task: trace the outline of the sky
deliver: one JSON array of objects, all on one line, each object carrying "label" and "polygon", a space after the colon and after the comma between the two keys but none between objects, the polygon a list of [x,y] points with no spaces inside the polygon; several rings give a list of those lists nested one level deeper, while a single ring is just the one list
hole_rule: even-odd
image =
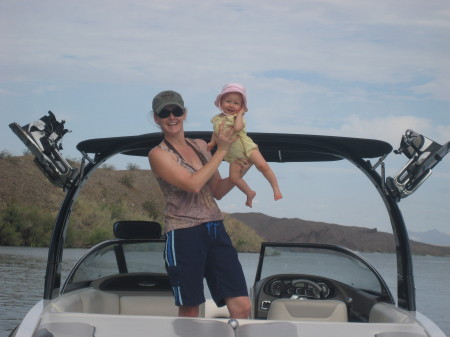
[{"label": "sky", "polygon": [[[229,82],[243,83],[248,93],[247,131],[311,134],[381,139],[397,148],[405,129],[412,129],[442,144],[450,141],[450,2],[446,0],[245,0],[241,1],[167,0],[96,0],[92,1],[44,0],[0,0],[0,149],[21,156],[25,147],[7,126],[12,122],[25,125],[52,111],[72,131],[63,138],[63,155],[69,158],[82,158],[74,146],[83,139],[135,135],[159,131],[150,115],[152,98],[161,90],[172,89],[181,93],[188,109],[185,130],[211,130],[210,118],[218,112],[213,103],[222,86]],[[218,203],[224,212],[260,212],[276,217],[299,218],[390,231],[389,222],[380,199],[372,185],[350,164],[301,164],[289,165],[272,163],[283,193],[283,199],[275,202],[269,185],[254,167],[245,178],[257,193],[252,210],[244,206],[245,199],[241,192],[233,191]],[[432,175],[416,193],[399,203],[409,229],[413,231],[439,230],[450,234],[450,155],[435,168]],[[386,160],[387,176],[395,175],[406,162],[406,157],[390,154]],[[122,156],[112,163],[118,169],[124,169],[133,158]],[[149,169],[147,159],[137,161],[142,169]],[[228,168],[225,162],[219,170],[227,176]],[[331,204],[324,204],[325,196],[332,199]]]}]

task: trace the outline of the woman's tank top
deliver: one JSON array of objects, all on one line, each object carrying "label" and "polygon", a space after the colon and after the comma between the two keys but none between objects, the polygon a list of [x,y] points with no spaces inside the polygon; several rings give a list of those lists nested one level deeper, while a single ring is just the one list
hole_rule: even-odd
[{"label": "woman's tank top", "polygon": [[[188,192],[169,184],[161,178],[156,177],[165,198],[166,204],[164,212],[164,231],[167,232],[178,229],[191,227],[212,221],[223,220],[223,215],[218,207],[211,190],[208,184],[205,184],[199,193]],[[196,172],[196,170],[184,160],[184,159],[169,142],[166,140],[157,146],[164,150],[175,154],[177,158],[177,162],[187,170],[191,172]],[[204,165],[207,161],[205,156],[193,141],[186,139],[187,143],[197,154]]]}]

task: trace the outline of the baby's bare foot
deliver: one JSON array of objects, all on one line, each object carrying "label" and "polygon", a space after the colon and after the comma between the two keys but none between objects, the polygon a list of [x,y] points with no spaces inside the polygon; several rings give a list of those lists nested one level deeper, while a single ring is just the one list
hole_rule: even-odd
[{"label": "baby's bare foot", "polygon": [[274,193],[274,200],[276,201],[282,199],[282,195],[281,192],[278,191]]},{"label": "baby's bare foot", "polygon": [[251,208],[252,206],[252,202],[255,196],[256,196],[256,192],[254,191],[250,191],[252,192],[247,195],[247,199],[245,205]]}]

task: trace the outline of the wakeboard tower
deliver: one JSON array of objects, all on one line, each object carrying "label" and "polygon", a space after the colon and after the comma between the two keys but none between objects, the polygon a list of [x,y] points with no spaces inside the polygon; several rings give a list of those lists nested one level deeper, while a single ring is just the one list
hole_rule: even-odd
[{"label": "wakeboard tower", "polygon": [[387,187],[391,192],[397,201],[410,195],[416,191],[419,187],[431,174],[433,169],[443,158],[450,150],[450,141],[442,145],[410,129],[408,129],[402,137],[399,149],[393,152],[397,154],[404,154],[409,160],[405,166],[399,171],[395,177],[387,177],[386,182]]},{"label": "wakeboard tower", "polygon": [[[54,114],[49,110],[48,116],[44,116],[38,120],[22,127],[16,123],[11,123],[9,126],[35,157],[34,162],[42,171],[51,183],[65,190],[69,188],[78,171],[76,168],[72,168],[68,162],[64,159],[59,151],[62,150],[61,139],[69,131],[64,128],[65,121],[57,121]],[[405,166],[401,169],[395,177],[384,177],[384,161],[387,152],[372,169],[382,164],[383,189],[385,193],[390,193],[397,202],[415,192],[419,187],[431,174],[433,169],[450,150],[450,142],[441,145],[434,141],[408,128],[402,137],[399,148],[393,152],[399,154],[404,154],[409,160]]]},{"label": "wakeboard tower", "polygon": [[59,122],[50,110],[49,113],[38,120],[23,126],[14,122],[9,125],[12,130],[27,147],[35,157],[34,162],[52,184],[61,187],[65,190],[72,183],[73,179],[77,173],[77,168],[72,168],[70,164],[63,158],[60,152],[62,148],[61,140],[68,130],[64,128],[65,120]]}]

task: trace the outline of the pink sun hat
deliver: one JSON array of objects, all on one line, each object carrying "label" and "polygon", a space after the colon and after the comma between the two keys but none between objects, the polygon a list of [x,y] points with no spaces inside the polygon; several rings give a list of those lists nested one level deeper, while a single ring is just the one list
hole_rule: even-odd
[{"label": "pink sun hat", "polygon": [[214,103],[217,107],[221,108],[220,105],[221,100],[224,94],[231,93],[231,92],[235,93],[239,93],[242,95],[243,99],[243,107],[245,111],[248,111],[247,106],[247,102],[246,91],[245,87],[238,83],[229,83],[224,85],[221,92],[216,98]]}]

